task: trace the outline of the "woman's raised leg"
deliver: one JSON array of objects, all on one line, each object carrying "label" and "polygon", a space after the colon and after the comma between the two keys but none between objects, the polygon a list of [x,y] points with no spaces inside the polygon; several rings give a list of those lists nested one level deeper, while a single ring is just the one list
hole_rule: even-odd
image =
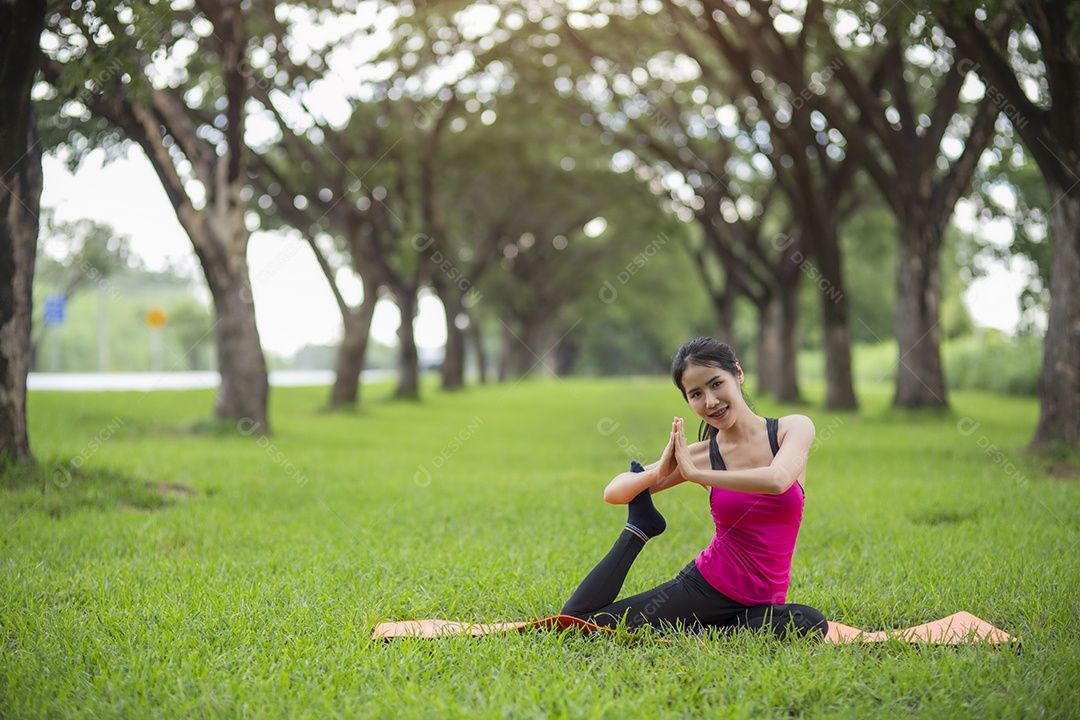
[{"label": "woman's raised leg", "polygon": [[[666,521],[653,505],[649,490],[645,489],[629,503],[627,523],[610,550],[586,577],[563,607],[562,614],[582,617],[613,603],[620,592],[630,568],[647,541],[666,530]],[[643,472],[644,468],[634,461],[630,466],[633,472]]]}]

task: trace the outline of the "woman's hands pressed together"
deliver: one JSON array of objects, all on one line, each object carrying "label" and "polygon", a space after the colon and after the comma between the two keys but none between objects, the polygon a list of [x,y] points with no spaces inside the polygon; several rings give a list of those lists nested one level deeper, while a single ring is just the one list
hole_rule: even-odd
[{"label": "woman's hands pressed together", "polygon": [[666,478],[678,469],[678,463],[675,452],[675,425],[673,421],[671,434],[669,436],[669,440],[663,451],[660,459],[657,465],[657,471],[659,478]]},{"label": "woman's hands pressed together", "polygon": [[681,417],[674,417],[669,446],[673,451],[675,465],[685,480],[695,482],[696,470],[685,434],[684,421]]},{"label": "woman's hands pressed together", "polygon": [[655,493],[683,482],[689,478],[683,475],[689,469],[695,468],[684,436],[682,432],[682,418],[674,418],[668,440],[659,460],[647,466],[644,473],[625,472],[616,476],[605,489],[604,497],[607,502],[615,504],[626,504],[646,488],[650,488]]}]

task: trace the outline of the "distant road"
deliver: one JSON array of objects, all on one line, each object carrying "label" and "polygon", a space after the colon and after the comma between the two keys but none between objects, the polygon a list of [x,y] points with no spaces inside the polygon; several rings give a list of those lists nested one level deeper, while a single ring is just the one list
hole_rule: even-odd
[{"label": "distant road", "polygon": [[[28,390],[37,391],[133,391],[182,390],[218,387],[220,374],[208,371],[201,372],[91,373],[29,373],[27,382]],[[269,372],[269,384],[274,387],[328,386],[334,382],[334,371],[308,371],[286,370]],[[360,375],[363,382],[375,382],[396,376],[396,370],[367,370]]]}]

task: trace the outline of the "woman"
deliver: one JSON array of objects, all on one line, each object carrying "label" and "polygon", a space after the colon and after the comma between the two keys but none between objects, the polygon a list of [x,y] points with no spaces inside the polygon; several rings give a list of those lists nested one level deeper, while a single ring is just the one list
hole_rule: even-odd
[{"label": "woman", "polygon": [[[824,637],[829,626],[821,613],[811,607],[785,603],[795,542],[802,517],[807,457],[816,432],[810,418],[792,414],[776,420],[755,415],[742,392],[744,374],[730,346],[711,338],[698,338],[682,346],[672,362],[673,381],[702,422],[699,441],[688,446],[681,418],[674,418],[668,443],[659,460],[644,468],[637,463],[609,483],[603,496],[608,503],[629,505],[628,523],[611,550],[584,580],[561,612],[610,627],[624,619],[628,627],[673,625],[687,627],[713,626],[727,629],[768,626],[779,637],[790,631]],[[628,571],[647,541],[665,531],[666,521],[652,504],[651,495],[686,481],[710,488],[710,505],[717,532],[710,545],[675,578],[649,591],[615,602]]]}]

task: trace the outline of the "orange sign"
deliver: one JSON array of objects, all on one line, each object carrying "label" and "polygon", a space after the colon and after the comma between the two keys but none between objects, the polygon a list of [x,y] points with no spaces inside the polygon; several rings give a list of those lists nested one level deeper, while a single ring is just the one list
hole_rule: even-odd
[{"label": "orange sign", "polygon": [[153,307],[145,314],[145,323],[152,329],[159,329],[167,323],[168,317],[164,310],[158,307]]}]

